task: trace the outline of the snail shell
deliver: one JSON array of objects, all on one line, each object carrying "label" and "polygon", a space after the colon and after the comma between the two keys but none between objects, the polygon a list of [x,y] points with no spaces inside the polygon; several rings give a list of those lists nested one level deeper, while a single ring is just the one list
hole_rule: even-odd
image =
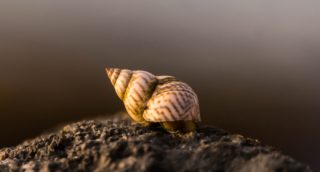
[{"label": "snail shell", "polygon": [[148,72],[140,70],[136,70],[134,71],[126,69],[111,68],[107,68],[106,71],[109,78],[118,96],[123,102],[128,113],[133,120],[142,124],[147,125],[151,122],[157,122],[162,123],[165,128],[169,130],[174,130],[187,127],[187,130],[195,130],[195,123],[201,122],[199,105],[197,96],[190,86],[185,83],[178,80],[172,76],[156,76]]}]

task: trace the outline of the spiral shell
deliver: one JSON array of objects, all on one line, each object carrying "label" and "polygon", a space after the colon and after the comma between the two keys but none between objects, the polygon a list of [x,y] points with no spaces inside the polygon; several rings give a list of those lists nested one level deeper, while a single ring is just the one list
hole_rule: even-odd
[{"label": "spiral shell", "polygon": [[136,70],[134,71],[126,69],[111,68],[107,68],[106,71],[109,78],[118,96],[123,102],[128,113],[135,122],[148,125],[151,122],[167,122],[186,121],[201,122],[198,99],[197,96],[190,86],[185,83],[178,80],[172,76],[156,76],[148,72],[140,70]]}]

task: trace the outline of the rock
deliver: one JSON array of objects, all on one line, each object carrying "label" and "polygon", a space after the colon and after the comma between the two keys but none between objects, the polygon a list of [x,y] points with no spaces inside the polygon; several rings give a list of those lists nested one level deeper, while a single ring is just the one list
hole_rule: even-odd
[{"label": "rock", "polygon": [[156,125],[149,127],[144,127],[131,122],[127,115],[120,114],[105,119],[87,120],[67,125],[56,132],[44,135],[31,140],[28,140],[15,147],[6,148],[0,149],[0,171],[98,171],[206,171],[238,171],[242,172],[253,171],[265,172],[270,171],[312,171],[309,166],[298,162],[288,156],[282,154],[277,150],[269,146],[264,145],[257,140],[244,137],[240,135],[227,133],[226,131],[212,126],[201,126],[197,132],[185,134],[170,134],[162,130],[162,128]]}]

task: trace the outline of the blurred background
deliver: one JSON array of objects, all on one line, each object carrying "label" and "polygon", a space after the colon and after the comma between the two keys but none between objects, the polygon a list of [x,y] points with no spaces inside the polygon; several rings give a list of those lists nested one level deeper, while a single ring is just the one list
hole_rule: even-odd
[{"label": "blurred background", "polygon": [[106,66],[134,69],[142,69],[158,74],[171,74],[189,83],[199,95],[201,113],[204,123],[218,126],[234,133],[238,133],[258,139],[267,144],[272,145],[298,160],[310,164],[315,168],[320,169],[320,109],[319,105],[320,101],[320,1],[314,0],[307,1],[293,0],[252,1],[172,0],[155,1],[143,0],[130,1],[108,0],[94,1],[76,0],[65,1],[35,0],[23,1],[1,0],[0,5],[0,147],[13,146],[26,139],[34,137],[59,124],[114,113],[124,109],[104,72]]}]

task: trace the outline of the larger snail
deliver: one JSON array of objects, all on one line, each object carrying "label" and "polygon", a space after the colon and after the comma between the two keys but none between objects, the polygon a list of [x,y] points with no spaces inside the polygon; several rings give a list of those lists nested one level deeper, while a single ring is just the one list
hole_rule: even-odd
[{"label": "larger snail", "polygon": [[194,131],[197,125],[201,120],[198,100],[197,96],[190,86],[172,76],[156,76],[146,71],[138,70],[131,71],[133,70],[114,68],[106,68],[106,72],[118,96],[123,102],[128,113],[132,119],[136,122],[147,126],[151,123],[159,123],[168,131],[181,131],[185,132]]}]

